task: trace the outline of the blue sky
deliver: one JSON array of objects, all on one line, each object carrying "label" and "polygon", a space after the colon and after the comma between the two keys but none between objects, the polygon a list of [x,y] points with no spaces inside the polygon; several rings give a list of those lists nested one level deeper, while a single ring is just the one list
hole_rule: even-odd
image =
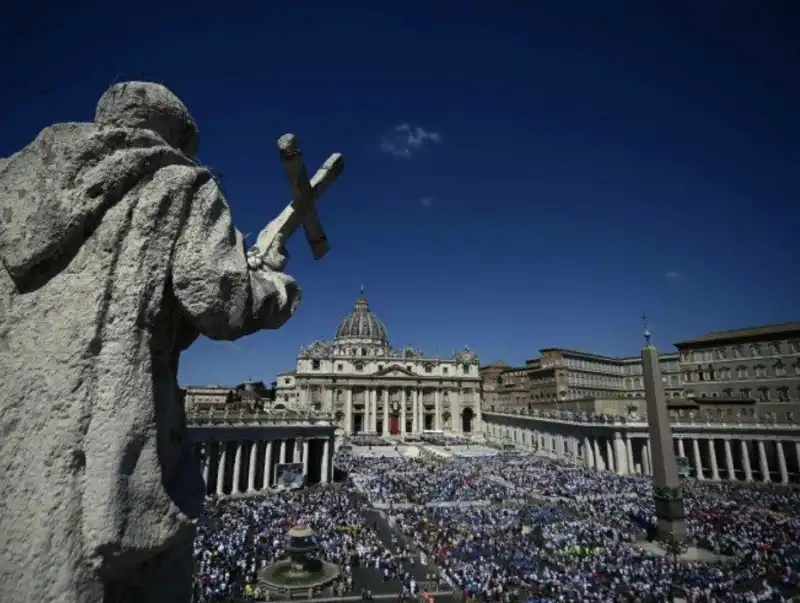
[{"label": "blue sky", "polygon": [[5,61],[0,76],[0,157],[20,149],[50,122],[89,120],[101,92],[115,80],[148,79],[165,82],[187,103],[201,127],[200,159],[224,175],[224,187],[239,230],[255,233],[288,202],[288,191],[275,149],[275,138],[288,131],[298,134],[311,172],[334,150],[345,154],[346,172],[319,205],[333,251],[315,263],[301,235],[291,242],[290,271],[304,288],[305,299],[296,317],[282,330],[257,334],[230,345],[201,340],[182,358],[182,384],[234,383],[250,378],[272,381],[276,372],[291,369],[299,345],[331,336],[364,285],[373,310],[386,322],[392,342],[446,355],[466,343],[486,361],[521,362],[542,347],[565,346],[608,354],[635,354],[642,343],[640,314],[647,311],[659,346],[711,330],[798,319],[800,108],[800,43],[790,33],[798,28],[800,6],[791,1],[671,1],[325,2],[138,2],[134,11],[111,2],[50,3],[31,0],[6,11],[0,45]]}]

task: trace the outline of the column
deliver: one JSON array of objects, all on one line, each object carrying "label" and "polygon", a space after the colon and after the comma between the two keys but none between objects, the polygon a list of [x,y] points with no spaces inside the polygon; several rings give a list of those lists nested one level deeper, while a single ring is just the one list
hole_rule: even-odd
[{"label": "column", "polygon": [[272,456],[272,441],[265,442],[265,447],[264,470],[263,474],[264,476],[262,489],[266,489],[272,486],[271,464]]},{"label": "column", "polygon": [[238,441],[235,444],[234,466],[233,471],[233,482],[232,493],[240,493],[240,485],[242,454],[242,443]]},{"label": "column", "polygon": [[400,423],[401,421],[400,430],[400,434],[405,436],[406,432],[407,412],[406,408],[407,400],[407,391],[405,387],[401,387],[401,404]]},{"label": "column", "polygon": [[425,394],[425,389],[417,389],[417,412],[420,414],[417,418],[417,427],[419,427],[419,432],[422,433],[425,429],[425,406],[424,402]]},{"label": "column", "polygon": [[798,442],[795,442],[795,459],[797,468],[799,473],[800,473],[800,441],[796,441]]},{"label": "column", "polygon": [[322,462],[320,481],[321,483],[325,484],[330,482],[330,467],[329,463],[330,447],[330,438],[325,438],[323,443]]},{"label": "column", "polygon": [[752,482],[753,480],[752,470],[750,461],[749,446],[749,442],[744,439],[740,440],[742,464],[746,482]]},{"label": "column", "polygon": [[382,431],[384,436],[390,435],[389,422],[389,391],[388,387],[384,387],[382,396],[383,412],[383,427]]},{"label": "column", "polygon": [[451,422],[450,420],[451,432],[457,433],[461,431],[460,398],[461,392],[459,388],[455,390],[451,390],[450,406]]},{"label": "column", "polygon": [[418,395],[416,390],[411,390],[412,410],[412,433],[419,433],[420,430],[418,422],[419,418],[418,407]]},{"label": "column", "polygon": [[366,432],[372,432],[371,417],[371,396],[369,388],[365,388],[364,393],[364,406],[363,429]]},{"label": "column", "polygon": [[588,437],[584,437],[584,458],[587,469],[595,469],[595,461],[594,454],[592,446],[592,440]]},{"label": "column", "polygon": [[372,395],[372,431],[377,433],[377,424],[378,402],[378,397],[376,389],[373,388]]},{"label": "column", "polygon": [[684,439],[680,436],[677,440],[678,444],[678,455],[681,457],[686,458],[686,455],[684,443]]},{"label": "column", "polygon": [[294,442],[293,451],[292,463],[298,463],[302,462],[301,455],[302,450],[301,445],[304,441],[303,438],[296,438]]},{"label": "column", "polygon": [[219,443],[219,458],[217,471],[216,488],[216,493],[221,496],[224,492],[225,471],[227,452],[227,441],[223,441]]},{"label": "column", "polygon": [[434,391],[434,407],[435,411],[434,424],[434,429],[440,432],[441,428],[441,416],[440,397],[440,393],[438,387]]},{"label": "column", "polygon": [[204,443],[203,446],[204,453],[203,468],[203,480],[207,490],[209,486],[209,476],[211,461],[211,447],[210,443]]},{"label": "column", "polygon": [[483,417],[481,407],[483,405],[481,401],[481,391],[479,387],[477,387],[473,389],[472,398],[473,401],[472,408],[476,413],[472,416],[472,430],[476,432],[480,432],[481,426],[483,423]]},{"label": "column", "polygon": [[614,434],[615,464],[616,470],[619,475],[628,475],[629,471],[627,463],[627,458],[626,449],[621,432],[617,432]]},{"label": "column", "polygon": [[327,412],[333,412],[334,406],[334,387],[328,385],[325,389],[326,400],[324,408]]},{"label": "column", "polygon": [[779,467],[780,479],[782,484],[789,484],[789,478],[788,471],[785,454],[783,447],[783,442],[779,440],[775,442],[777,456]]},{"label": "column", "polygon": [[593,449],[596,465],[597,470],[602,471],[606,469],[606,467],[600,447],[599,443],[597,439],[592,437]]},{"label": "column", "polygon": [[627,463],[629,474],[633,474],[636,473],[634,460],[633,451],[632,439],[628,436],[626,436],[625,441],[626,447]]},{"label": "column", "polygon": [[643,443],[642,454],[642,467],[644,475],[652,475],[652,457],[650,443],[648,437]]},{"label": "column", "polygon": [[762,476],[762,481],[766,483],[771,481],[769,470],[768,461],[766,453],[765,446],[763,440],[757,440],[757,447],[759,458],[759,464]]},{"label": "column", "polygon": [[718,468],[718,464],[715,447],[715,440],[712,438],[708,440],[708,448],[712,474],[711,479],[714,481],[720,481],[720,477]]},{"label": "column", "polygon": [[723,440],[725,460],[728,479],[733,481],[737,480],[735,471],[735,467],[733,459],[732,450],[730,439],[725,438],[727,439]]},{"label": "column", "polygon": [[605,440],[606,455],[608,460],[608,469],[613,472],[617,471],[616,470],[616,460],[614,457],[614,452],[611,440],[610,438],[606,437]]},{"label": "column", "polygon": [[257,441],[250,442],[250,450],[248,468],[248,479],[247,492],[255,492],[256,463],[257,451]]},{"label": "column", "polygon": [[302,461],[303,465],[303,474],[306,479],[308,478],[309,460],[309,447],[310,443],[308,439],[303,439],[303,457]]},{"label": "column", "polygon": [[353,430],[353,395],[352,388],[347,388],[345,394],[345,428],[344,430],[346,434],[352,434]]},{"label": "column", "polygon": [[279,452],[279,463],[283,464],[286,463],[287,449],[287,440],[281,440]]},{"label": "column", "polygon": [[699,480],[703,480],[705,479],[704,475],[700,449],[698,440],[695,437],[692,441],[693,449],[693,453],[697,478]]}]

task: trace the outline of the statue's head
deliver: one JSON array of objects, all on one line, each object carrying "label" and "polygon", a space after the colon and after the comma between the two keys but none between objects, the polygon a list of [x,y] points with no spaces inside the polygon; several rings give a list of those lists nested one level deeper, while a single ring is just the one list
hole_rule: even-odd
[{"label": "statue's head", "polygon": [[98,102],[94,120],[97,125],[106,126],[148,129],[158,134],[171,146],[190,156],[195,156],[199,143],[197,126],[183,102],[162,84],[136,81],[115,84],[106,91]]}]

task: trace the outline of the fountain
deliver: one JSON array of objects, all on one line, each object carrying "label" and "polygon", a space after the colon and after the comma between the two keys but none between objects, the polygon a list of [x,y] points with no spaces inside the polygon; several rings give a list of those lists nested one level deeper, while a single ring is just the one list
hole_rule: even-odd
[{"label": "fountain", "polygon": [[314,539],[314,532],[309,526],[297,524],[287,532],[287,550],[290,556],[267,567],[261,572],[259,582],[262,588],[272,593],[280,593],[295,595],[313,591],[313,589],[327,585],[339,575],[339,568],[335,565],[311,556],[317,549],[317,545]]}]

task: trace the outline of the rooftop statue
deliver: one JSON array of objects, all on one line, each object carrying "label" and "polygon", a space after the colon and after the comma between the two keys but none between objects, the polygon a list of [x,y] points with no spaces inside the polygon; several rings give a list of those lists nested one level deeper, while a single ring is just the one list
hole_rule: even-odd
[{"label": "rooftop statue", "polygon": [[199,465],[186,440],[186,418],[176,381],[179,355],[201,335],[231,341],[263,329],[278,329],[294,314],[302,295],[295,281],[283,272],[288,259],[283,244],[302,225],[316,258],[327,252],[327,242],[313,207],[316,201],[343,168],[337,154],[309,181],[293,135],[282,136],[278,147],[292,187],[292,203],[260,233],[254,248],[246,253],[243,236],[233,227],[230,209],[211,172],[193,161],[198,145],[197,127],[184,104],[163,85],[130,81],[112,86],[99,100],[93,123],[64,123],[45,128],[26,148],[0,163],[0,368],[4,384],[0,406],[0,599],[13,603],[181,602],[191,600],[192,540],[204,493]]}]

